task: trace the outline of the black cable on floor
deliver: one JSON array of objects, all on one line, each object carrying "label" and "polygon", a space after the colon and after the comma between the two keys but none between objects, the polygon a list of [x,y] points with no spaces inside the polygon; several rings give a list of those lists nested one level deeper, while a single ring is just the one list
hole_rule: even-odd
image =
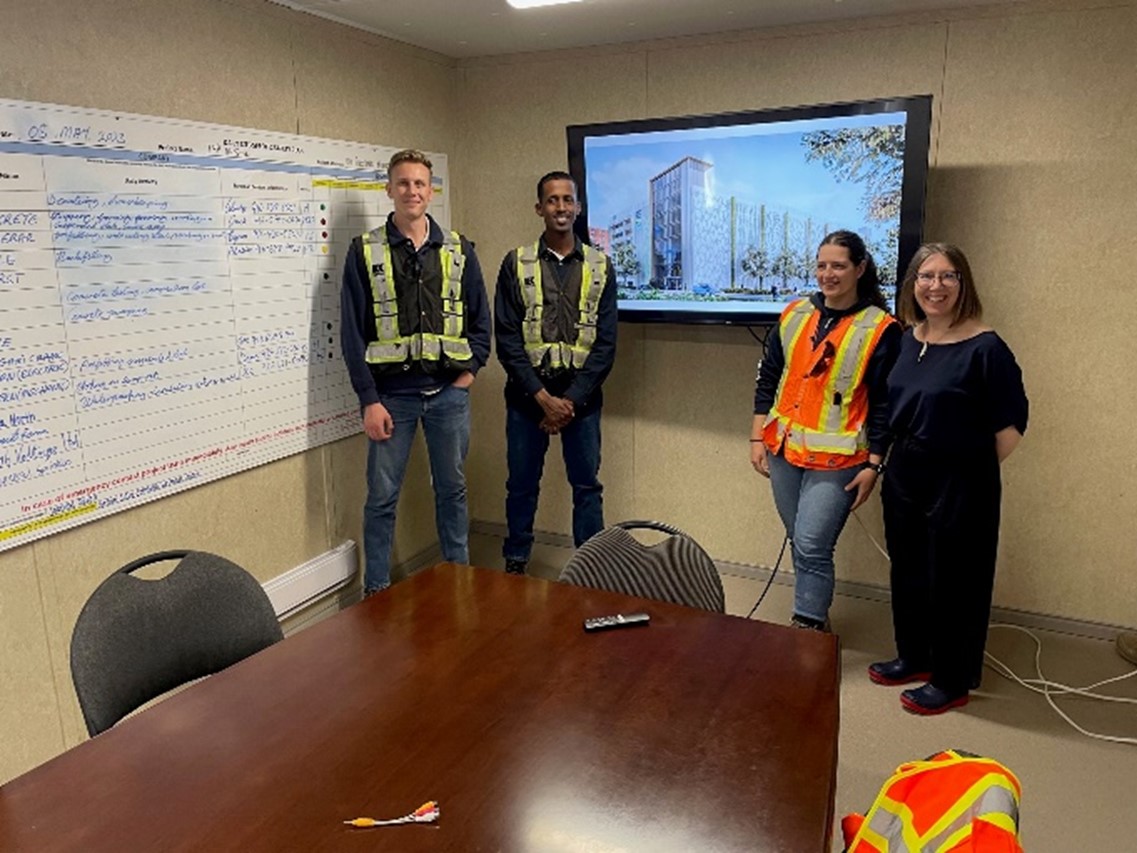
[{"label": "black cable on floor", "polygon": [[779,554],[770,576],[767,581],[765,586],[757,601],[748,614],[746,618],[750,619],[764,599],[775,577],[790,539],[787,535],[783,541]]}]

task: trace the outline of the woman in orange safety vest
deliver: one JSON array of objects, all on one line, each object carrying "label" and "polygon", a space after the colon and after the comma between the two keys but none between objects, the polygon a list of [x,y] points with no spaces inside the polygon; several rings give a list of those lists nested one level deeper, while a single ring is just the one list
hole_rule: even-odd
[{"label": "woman in orange safety vest", "polygon": [[826,631],[834,584],[833,548],[850,512],[868,499],[882,470],[888,439],[888,405],[886,379],[897,352],[902,330],[887,310],[876,267],[861,237],[851,231],[836,231],[826,236],[818,249],[816,265],[817,294],[791,302],[782,314],[778,328],[769,332],[757,379],[750,445],[752,467],[771,481],[776,507],[791,541],[795,578],[794,610],[791,625]]}]

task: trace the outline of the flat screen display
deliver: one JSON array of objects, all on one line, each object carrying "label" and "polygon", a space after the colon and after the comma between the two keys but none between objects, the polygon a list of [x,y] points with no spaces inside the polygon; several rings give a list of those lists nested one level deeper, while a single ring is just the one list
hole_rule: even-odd
[{"label": "flat screen display", "polygon": [[828,232],[846,228],[863,236],[877,264],[886,296],[892,301],[901,273],[921,241],[931,113],[931,95],[748,112],[568,126],[569,165],[583,206],[576,229],[583,240],[608,252],[616,272],[621,321],[754,324],[774,321],[790,300],[815,292],[814,265],[819,242]]}]

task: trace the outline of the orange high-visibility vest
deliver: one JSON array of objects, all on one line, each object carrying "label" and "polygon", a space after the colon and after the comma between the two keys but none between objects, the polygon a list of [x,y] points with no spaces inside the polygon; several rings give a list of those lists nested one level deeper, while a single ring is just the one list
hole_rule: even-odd
[{"label": "orange high-visibility vest", "polygon": [[847,853],[1023,853],[1018,838],[1018,812],[1022,786],[1013,773],[997,761],[951,750],[939,753],[926,760],[902,764],[882,788],[867,816],[852,813],[841,820]]},{"label": "orange high-visibility vest", "polygon": [[868,457],[868,440],[865,428],[868,412],[868,390],[862,382],[868,362],[883,332],[896,319],[873,305],[841,318],[826,335],[820,346],[815,348],[812,342],[822,313],[806,298],[790,304],[782,313],[778,329],[786,362],[776,393],[774,405],[768,413],[763,431],[764,444],[773,453],[782,452],[789,463],[806,468],[845,468],[864,462]]}]

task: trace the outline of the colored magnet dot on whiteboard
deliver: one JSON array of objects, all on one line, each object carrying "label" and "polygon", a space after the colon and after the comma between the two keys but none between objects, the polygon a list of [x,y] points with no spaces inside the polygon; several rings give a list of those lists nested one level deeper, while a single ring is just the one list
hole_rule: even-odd
[{"label": "colored magnet dot on whiteboard", "polygon": [[327,246],[323,246],[321,247],[322,253],[327,254],[328,252],[328,248]]}]

